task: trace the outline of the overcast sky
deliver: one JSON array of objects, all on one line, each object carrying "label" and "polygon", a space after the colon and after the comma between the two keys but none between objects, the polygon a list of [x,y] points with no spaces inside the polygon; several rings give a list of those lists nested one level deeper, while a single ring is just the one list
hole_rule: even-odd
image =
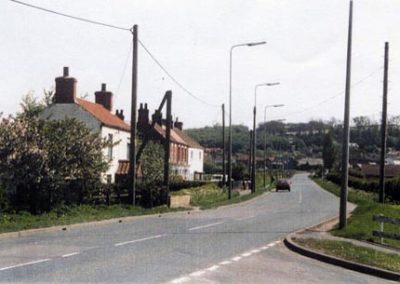
[{"label": "overcast sky", "polygon": [[[184,122],[184,128],[204,126],[222,122],[220,104],[225,103],[228,109],[229,89],[229,49],[234,44],[267,40],[267,45],[236,48],[233,55],[233,123],[251,125],[254,100],[254,86],[260,83],[280,81],[280,86],[258,88],[258,122],[263,119],[263,109],[266,104],[286,104],[283,108],[268,109],[267,119],[284,119],[288,122],[307,121],[312,118],[328,120],[332,117],[343,120],[348,14],[349,0],[262,0],[258,1],[210,0],[153,1],[113,0],[22,0],[28,3],[65,13],[128,28],[135,24],[139,24],[139,38],[166,69],[189,91],[214,106],[210,106],[194,99],[177,86],[154,62],[143,49],[139,48],[138,102],[148,102],[151,109],[157,108],[166,90],[173,90],[173,115]],[[7,0],[1,0],[0,5],[0,76],[1,80],[0,113],[14,113],[18,110],[21,97],[30,91],[41,97],[44,90],[54,87],[54,78],[61,75],[63,66],[69,66],[71,75],[78,80],[78,95],[89,95],[88,99],[93,100],[103,81],[114,94],[114,110],[122,108],[130,118],[131,66],[131,36],[129,32],[84,23],[25,7]],[[354,5],[351,116],[367,115],[380,119],[383,73],[384,41],[390,41],[390,51],[388,109],[389,115],[399,115],[400,92],[400,0],[355,0]]]}]

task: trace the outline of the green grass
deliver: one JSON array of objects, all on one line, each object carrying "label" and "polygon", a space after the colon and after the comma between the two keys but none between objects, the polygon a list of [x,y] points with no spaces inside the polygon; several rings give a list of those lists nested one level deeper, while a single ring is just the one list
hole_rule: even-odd
[{"label": "green grass", "polygon": [[132,216],[163,213],[182,210],[183,208],[172,209],[165,206],[161,206],[150,209],[146,209],[138,206],[126,205],[99,206],[89,205],[83,205],[79,206],[74,206],[52,211],[51,212],[39,215],[33,215],[27,212],[21,212],[13,214],[0,213],[0,233],[19,231],[28,229],[48,227],[60,225],[66,225],[114,218]]},{"label": "green grass", "polygon": [[305,239],[301,238],[298,238],[293,240],[300,245],[308,248],[317,250],[329,255],[331,255],[347,260],[372,266],[379,267],[384,269],[393,271],[400,272],[400,255],[381,252],[376,250],[364,247],[357,246],[345,241],[323,240],[312,239],[310,238]]},{"label": "green grass", "polygon": [[[203,186],[193,188],[185,189],[172,193],[172,195],[191,195],[191,205],[193,206],[200,207],[200,209],[206,209],[213,208],[225,205],[233,204],[245,201],[253,198],[260,195],[273,188],[274,184],[270,184],[267,188],[263,188],[263,177],[262,173],[258,173],[256,177],[256,190],[255,194],[249,194],[240,196],[239,192],[235,191],[232,192],[231,199],[228,199],[228,195],[227,188],[223,189],[214,184],[207,184]],[[267,178],[267,184],[271,181]]]},{"label": "green grass", "polygon": [[[342,229],[335,228],[331,233],[336,236],[379,243],[380,239],[376,237],[372,236],[372,230],[379,230],[379,223],[372,220],[373,215],[383,214],[385,216],[389,217],[400,218],[400,205],[388,204],[383,204],[376,202],[376,198],[375,194],[349,188],[348,195],[348,200],[353,203],[357,204],[357,208],[353,212],[351,216],[348,220],[346,228]],[[340,197],[340,187],[337,185],[329,181],[318,179],[314,179],[321,187],[334,194]],[[385,224],[385,231],[400,233],[400,225]],[[400,248],[400,240],[383,239],[385,244]]]}]

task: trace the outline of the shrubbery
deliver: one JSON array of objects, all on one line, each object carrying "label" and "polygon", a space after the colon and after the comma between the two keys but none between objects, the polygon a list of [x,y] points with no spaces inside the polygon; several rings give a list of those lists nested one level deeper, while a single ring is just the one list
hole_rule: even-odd
[{"label": "shrubbery", "polygon": [[[348,186],[368,192],[378,192],[379,186],[379,180],[375,179],[366,179],[349,175]],[[391,201],[395,201],[396,202],[400,201],[400,178],[387,179],[385,183],[385,193],[386,197]],[[326,176],[327,179],[339,185],[341,184],[341,178],[340,174],[336,172],[332,172]]]}]

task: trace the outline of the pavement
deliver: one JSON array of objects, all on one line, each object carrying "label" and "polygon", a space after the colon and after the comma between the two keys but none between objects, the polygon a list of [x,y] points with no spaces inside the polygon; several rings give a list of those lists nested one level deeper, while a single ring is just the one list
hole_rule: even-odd
[{"label": "pavement", "polygon": [[292,191],[266,194],[247,202],[205,211],[188,212],[124,219],[120,222],[100,222],[93,226],[73,226],[64,231],[41,231],[31,234],[0,239],[0,282],[5,283],[158,283],[315,283],[382,283],[382,279],[343,269],[298,255],[287,249],[281,242],[289,234],[336,216],[339,206],[339,201],[334,195],[322,190],[303,173],[292,177]]},{"label": "pavement", "polygon": [[371,249],[377,252],[381,252],[391,254],[396,254],[400,256],[400,250],[396,248],[368,242],[334,236],[329,233],[332,228],[338,224],[340,218],[336,217],[312,227],[289,234],[285,239],[284,242],[287,247],[293,251],[305,256],[327,263],[335,265],[352,270],[376,276],[387,280],[400,281],[400,273],[387,270],[377,267],[363,264],[347,260],[341,258],[326,254],[320,251],[311,249],[298,244],[294,239],[305,239],[328,240],[338,241],[350,243],[356,246]]}]

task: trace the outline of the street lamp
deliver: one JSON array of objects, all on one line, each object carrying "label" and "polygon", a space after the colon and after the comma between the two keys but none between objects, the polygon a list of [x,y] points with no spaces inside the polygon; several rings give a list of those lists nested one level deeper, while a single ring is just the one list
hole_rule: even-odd
[{"label": "street lamp", "polygon": [[[264,173],[263,177],[264,183],[264,189],[266,186],[266,166],[267,168],[266,159],[266,112],[267,108],[274,107],[282,107],[285,105],[283,104],[276,104],[274,105],[266,105],[264,108]],[[278,121],[283,121],[286,119],[281,119],[279,120],[275,120]]]},{"label": "street lamp", "polygon": [[230,200],[231,196],[232,186],[232,180],[231,182],[232,176],[232,58],[233,50],[238,47],[245,46],[252,47],[254,46],[266,44],[266,43],[267,42],[264,41],[260,42],[248,43],[233,45],[230,50],[230,65],[229,92],[229,133],[228,137],[229,143],[228,164],[228,185],[229,183],[228,192],[228,197]]},{"label": "street lamp", "polygon": [[255,85],[254,94],[254,99],[253,120],[253,137],[252,158],[252,162],[251,183],[251,192],[255,194],[256,187],[255,182],[256,184],[256,115],[257,95],[257,91],[258,87],[265,86],[273,86],[281,84],[279,82],[275,82],[273,83],[267,83],[259,84]]}]

